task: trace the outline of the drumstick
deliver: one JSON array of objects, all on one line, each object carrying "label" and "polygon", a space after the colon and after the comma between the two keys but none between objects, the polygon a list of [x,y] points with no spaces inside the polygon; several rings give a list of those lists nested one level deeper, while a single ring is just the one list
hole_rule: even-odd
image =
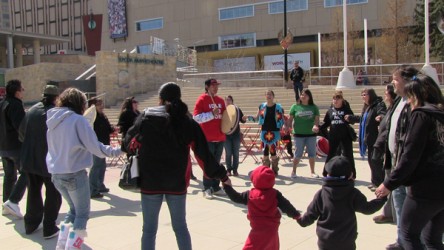
[{"label": "drumstick", "polygon": [[[210,91],[208,91],[208,93],[212,101],[215,106],[215,108],[219,109],[218,108],[218,107],[214,100],[212,95]],[[214,109],[213,110],[214,112]],[[214,116],[214,113],[213,114]]]}]

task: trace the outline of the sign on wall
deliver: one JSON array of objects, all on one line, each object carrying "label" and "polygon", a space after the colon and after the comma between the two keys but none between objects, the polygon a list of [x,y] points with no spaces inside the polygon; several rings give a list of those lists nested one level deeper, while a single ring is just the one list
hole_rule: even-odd
[{"label": "sign on wall", "polygon": [[241,58],[234,58],[220,59],[214,60],[214,70],[217,72],[221,72],[242,71],[254,71],[255,69],[255,57],[243,57]]},{"label": "sign on wall", "polygon": [[[299,61],[299,66],[303,68],[304,70],[308,70],[311,66],[310,56],[310,52],[305,52],[307,53],[296,53],[288,54],[287,60],[288,64],[287,63],[288,67],[289,70],[293,68],[293,65],[295,61]],[[264,69],[267,70],[283,70],[285,69],[284,64],[284,54],[279,54],[281,55],[274,55],[264,56]]]}]

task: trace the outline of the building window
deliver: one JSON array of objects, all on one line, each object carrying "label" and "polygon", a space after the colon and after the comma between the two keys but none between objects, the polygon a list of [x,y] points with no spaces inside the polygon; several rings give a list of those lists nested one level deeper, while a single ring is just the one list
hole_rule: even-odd
[{"label": "building window", "polygon": [[[308,0],[288,0],[287,3],[287,12],[292,12],[299,11],[308,10]],[[284,9],[284,5],[283,1],[280,1],[276,2],[272,2],[268,4],[268,8],[269,14],[276,14],[283,13]]]},{"label": "building window", "polygon": [[147,44],[143,44],[145,45],[138,45],[137,48],[137,53],[142,54],[152,54],[152,49],[151,45]]},{"label": "building window", "polygon": [[163,18],[158,18],[154,19],[151,19],[139,21],[136,22],[136,31],[145,31],[149,30],[162,29],[163,27]]},{"label": "building window", "polygon": [[220,50],[236,48],[255,47],[256,45],[256,34],[254,33],[248,33],[244,34],[230,35],[224,36],[220,36],[219,39],[219,48]]},{"label": "building window", "polygon": [[[343,4],[343,0],[324,0],[324,7],[330,7],[341,6]],[[347,0],[347,5],[356,4],[361,4],[368,3],[368,0]]]},{"label": "building window", "polygon": [[219,20],[227,20],[241,18],[250,17],[254,16],[254,9],[253,5],[249,5],[247,6],[232,7],[230,8],[219,9]]}]

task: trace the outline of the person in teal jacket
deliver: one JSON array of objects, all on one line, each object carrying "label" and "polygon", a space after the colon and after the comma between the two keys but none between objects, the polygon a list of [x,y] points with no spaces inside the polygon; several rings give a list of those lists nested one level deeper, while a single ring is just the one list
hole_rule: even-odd
[{"label": "person in teal jacket", "polygon": [[[267,90],[265,95],[267,100],[259,106],[257,116],[259,125],[261,125],[261,148],[263,148],[263,164],[269,167],[271,165],[274,172],[277,176],[279,170],[278,163],[279,159],[276,154],[276,149],[281,138],[280,135],[280,130],[284,123],[284,111],[282,107],[279,103],[275,103],[274,100],[275,96],[273,90]],[[271,156],[271,163],[270,160],[270,154]]]}]

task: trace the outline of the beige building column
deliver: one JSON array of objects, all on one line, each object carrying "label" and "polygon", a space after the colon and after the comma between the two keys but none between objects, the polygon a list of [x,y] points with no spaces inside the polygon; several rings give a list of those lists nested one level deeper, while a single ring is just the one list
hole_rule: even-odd
[{"label": "beige building column", "polygon": [[34,60],[34,64],[36,64],[40,63],[40,40],[36,39],[34,39],[33,44],[34,58],[33,56]]},{"label": "beige building column", "polygon": [[16,53],[16,67],[22,67],[23,65],[23,61],[22,44],[20,43],[16,43],[15,47]]}]

